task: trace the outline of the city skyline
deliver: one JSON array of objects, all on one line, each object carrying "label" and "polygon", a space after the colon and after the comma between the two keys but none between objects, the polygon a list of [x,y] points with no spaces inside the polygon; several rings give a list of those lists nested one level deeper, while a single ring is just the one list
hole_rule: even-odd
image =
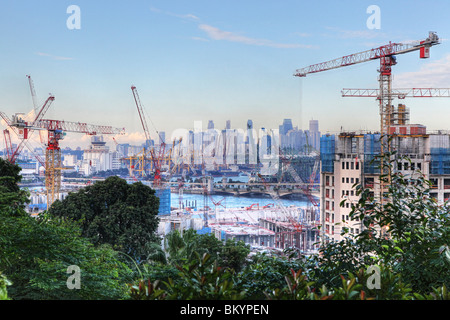
[{"label": "city skyline", "polygon": [[[244,128],[248,119],[252,119],[256,127],[277,128],[284,118],[290,118],[302,129],[307,129],[309,119],[320,120],[322,132],[337,132],[341,129],[377,131],[379,124],[378,106],[375,99],[342,98],[340,92],[343,87],[377,88],[377,62],[362,64],[300,79],[292,76],[296,69],[396,41],[418,40],[427,37],[429,31],[436,31],[443,43],[431,49],[431,59],[421,61],[416,53],[399,56],[394,71],[394,87],[450,87],[450,56],[448,46],[450,23],[445,15],[450,6],[447,1],[435,1],[431,4],[417,1],[400,2],[382,1],[350,1],[345,5],[331,1],[310,2],[288,1],[210,3],[203,1],[141,1],[116,3],[83,1],[55,3],[50,1],[4,1],[0,6],[0,29],[6,45],[0,54],[2,67],[0,109],[7,114],[31,111],[32,103],[26,75],[33,77],[38,98],[42,102],[50,92],[55,95],[55,101],[45,118],[126,127],[125,139],[142,142],[144,138],[130,87],[136,85],[149,118],[150,131],[154,137],[156,130],[166,132],[166,139],[178,128],[192,130],[195,121],[202,121],[205,127],[211,118],[221,129],[229,119],[233,127]],[[407,99],[405,103],[411,110],[411,123],[422,123],[432,130],[448,129],[446,117],[435,116],[446,111],[447,101],[438,99]],[[380,7],[381,29],[369,29],[366,24],[371,15],[366,10],[372,3]],[[80,8],[80,29],[69,29],[66,25],[72,14],[66,11],[71,4]],[[62,146],[89,142],[89,137],[77,134],[68,134]],[[433,19],[423,19],[423,12],[433,10]]]}]

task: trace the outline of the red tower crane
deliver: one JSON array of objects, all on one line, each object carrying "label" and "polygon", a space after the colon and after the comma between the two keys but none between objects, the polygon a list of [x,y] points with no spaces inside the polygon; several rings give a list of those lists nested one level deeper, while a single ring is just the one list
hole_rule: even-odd
[{"label": "red tower crane", "polygon": [[[392,87],[392,66],[397,65],[396,55],[403,54],[419,50],[421,59],[429,58],[430,54],[429,50],[432,46],[440,44],[439,38],[435,32],[429,32],[428,38],[408,43],[392,43],[369,50],[341,57],[340,58],[308,66],[308,67],[296,70],[293,76],[304,77],[308,74],[316,73],[370,61],[376,60],[380,60],[379,77],[379,88],[374,90],[372,89],[346,89],[342,91],[343,96],[369,96],[376,97],[379,103],[380,123],[380,132],[382,137],[381,150],[381,156],[391,149],[389,136],[391,133],[391,121],[393,110],[392,105],[392,101],[394,97],[403,98],[409,96],[415,97],[450,96],[448,89],[417,89],[395,90]],[[380,185],[380,200],[382,204],[385,200],[384,194],[386,182],[381,178]]]},{"label": "red tower crane", "polygon": [[105,134],[124,134],[124,128],[114,128],[110,126],[94,125],[84,123],[42,119],[36,120],[31,124],[29,124],[19,117],[15,117],[10,125],[11,127],[20,128],[27,130],[47,130],[48,134],[48,138],[45,161],[45,180],[47,195],[47,208],[58,198],[61,184],[61,170],[63,170],[61,159],[61,150],[58,142],[63,139],[67,132],[71,132],[82,133],[90,135]]},{"label": "red tower crane", "polygon": [[33,123],[42,119],[45,114],[54,100],[54,96],[50,94],[40,109],[37,101],[36,94],[31,76],[27,75],[33,104],[33,110],[28,114],[34,115],[34,120],[30,123],[22,121],[22,126],[15,127],[11,126],[13,122],[17,122],[16,119],[23,117],[22,113],[14,114],[12,120],[4,113],[0,111],[0,116],[7,125],[8,129],[4,130],[5,141],[10,140],[11,142],[10,131],[14,132],[20,141],[15,150],[12,149],[12,144],[9,142],[10,146],[8,150],[8,161],[14,164],[25,145],[43,167],[45,166],[45,162],[39,155],[35,154],[33,149],[30,145],[28,141],[32,135],[33,131],[29,126],[33,127]]},{"label": "red tower crane", "polygon": [[[393,97],[392,82],[392,66],[396,65],[396,55],[403,54],[419,50],[421,59],[429,58],[429,48],[440,43],[437,33],[429,32],[429,37],[425,39],[409,43],[392,43],[369,50],[349,55],[336,59],[316,64],[297,70],[293,75],[299,77],[304,77],[308,74],[316,73],[329,70],[352,65],[375,60],[380,60],[379,77],[379,88],[377,92],[377,97],[379,101],[380,122],[381,132],[382,136],[387,137],[390,131],[391,102]],[[385,151],[389,150],[389,144],[383,143],[381,154]]]},{"label": "red tower crane", "polygon": [[[147,123],[145,114],[144,113],[144,109],[140,100],[137,90],[135,86],[131,86],[131,88],[138,111],[141,123],[143,128],[146,141],[145,142],[145,148],[150,154],[151,159],[153,164],[154,172],[154,183],[153,181],[155,187],[159,187],[161,184],[161,170],[162,160],[164,156],[165,152],[165,144],[162,140],[160,145],[158,155],[155,154],[154,148],[146,145],[150,140],[150,135]],[[145,151],[144,154],[145,157]]]}]

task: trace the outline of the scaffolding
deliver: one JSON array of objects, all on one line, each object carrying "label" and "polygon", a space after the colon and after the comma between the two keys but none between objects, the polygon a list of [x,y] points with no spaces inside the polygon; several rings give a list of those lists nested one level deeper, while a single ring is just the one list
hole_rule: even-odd
[{"label": "scaffolding", "polygon": [[381,134],[364,134],[364,174],[376,174],[380,173],[380,162],[375,158],[381,154]]},{"label": "scaffolding", "polygon": [[410,110],[403,104],[398,104],[398,106],[391,105],[391,115],[390,122],[391,120],[391,125],[405,125],[409,124],[410,116]]},{"label": "scaffolding", "polygon": [[431,157],[430,166],[430,175],[445,175],[450,174],[450,135],[430,135],[430,159]]},{"label": "scaffolding", "polygon": [[155,194],[159,199],[159,208],[158,215],[170,215],[171,213],[171,191],[169,187],[164,187],[166,188],[155,188]]},{"label": "scaffolding", "polygon": [[320,158],[322,166],[321,171],[323,172],[334,173],[335,146],[336,144],[335,135],[323,135],[320,139]]}]

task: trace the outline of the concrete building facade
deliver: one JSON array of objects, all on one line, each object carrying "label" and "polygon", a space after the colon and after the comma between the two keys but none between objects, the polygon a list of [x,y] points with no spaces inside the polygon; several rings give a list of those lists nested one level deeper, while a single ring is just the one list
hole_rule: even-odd
[{"label": "concrete building facade", "polygon": [[[336,135],[325,135],[321,137],[321,171],[320,188],[322,237],[323,241],[334,240],[338,241],[342,239],[341,232],[344,227],[352,234],[359,234],[364,228],[362,222],[357,219],[352,220],[349,216],[351,209],[351,204],[358,202],[359,198],[356,194],[355,184],[361,184],[365,188],[371,189],[376,199],[380,199],[381,192],[379,175],[380,175],[379,163],[375,157],[381,153],[381,135],[377,133],[343,133]],[[391,126],[392,139],[391,144],[392,150],[397,150],[396,161],[393,168],[396,172],[400,172],[407,178],[417,178],[421,173],[432,182],[430,196],[437,199],[438,204],[444,204],[450,197],[450,133],[427,133],[425,127],[421,125],[407,125],[403,124]],[[343,200],[347,200],[343,206],[339,206]]]}]

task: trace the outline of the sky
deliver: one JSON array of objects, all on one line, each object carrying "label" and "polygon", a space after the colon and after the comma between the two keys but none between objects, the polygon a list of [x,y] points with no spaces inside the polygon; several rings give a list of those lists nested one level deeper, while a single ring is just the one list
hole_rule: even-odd
[{"label": "sky", "polygon": [[[223,129],[227,120],[231,120],[232,128],[245,128],[247,120],[252,118],[255,128],[276,128],[288,117],[301,129],[308,129],[309,119],[318,119],[321,133],[357,130],[379,130],[379,111],[377,101],[371,98],[345,98],[340,95],[343,88],[378,88],[378,62],[374,61],[309,75],[303,79],[292,76],[297,69],[395,42],[402,42],[425,39],[430,31],[435,31],[441,39],[441,45],[432,47],[430,59],[419,59],[419,52],[414,52],[397,56],[398,64],[392,68],[395,88],[425,87],[450,88],[450,18],[450,1],[375,0],[311,1],[295,0],[283,1],[255,0],[125,1],[61,1],[1,0],[0,5],[0,110],[10,116],[17,112],[29,112],[33,107],[26,74],[32,77],[37,95],[41,104],[51,92],[56,98],[44,118],[79,122],[125,128],[126,134],[115,139],[120,143],[142,143],[144,135],[131,89],[132,84],[136,87],[145,110],[151,135],[155,137],[155,131],[165,131],[167,139],[179,128],[192,130],[196,121],[202,121],[205,130],[209,119],[213,120],[217,129]],[[424,124],[431,130],[449,130],[450,98],[412,98],[404,101],[411,110],[411,122]],[[61,146],[83,145],[89,142],[89,138],[81,134],[68,134]],[[378,28],[369,28],[367,22],[373,18],[373,11],[367,11],[372,4],[379,8]],[[79,15],[68,9],[72,4],[79,8]],[[80,28],[70,28],[77,22]]]}]

